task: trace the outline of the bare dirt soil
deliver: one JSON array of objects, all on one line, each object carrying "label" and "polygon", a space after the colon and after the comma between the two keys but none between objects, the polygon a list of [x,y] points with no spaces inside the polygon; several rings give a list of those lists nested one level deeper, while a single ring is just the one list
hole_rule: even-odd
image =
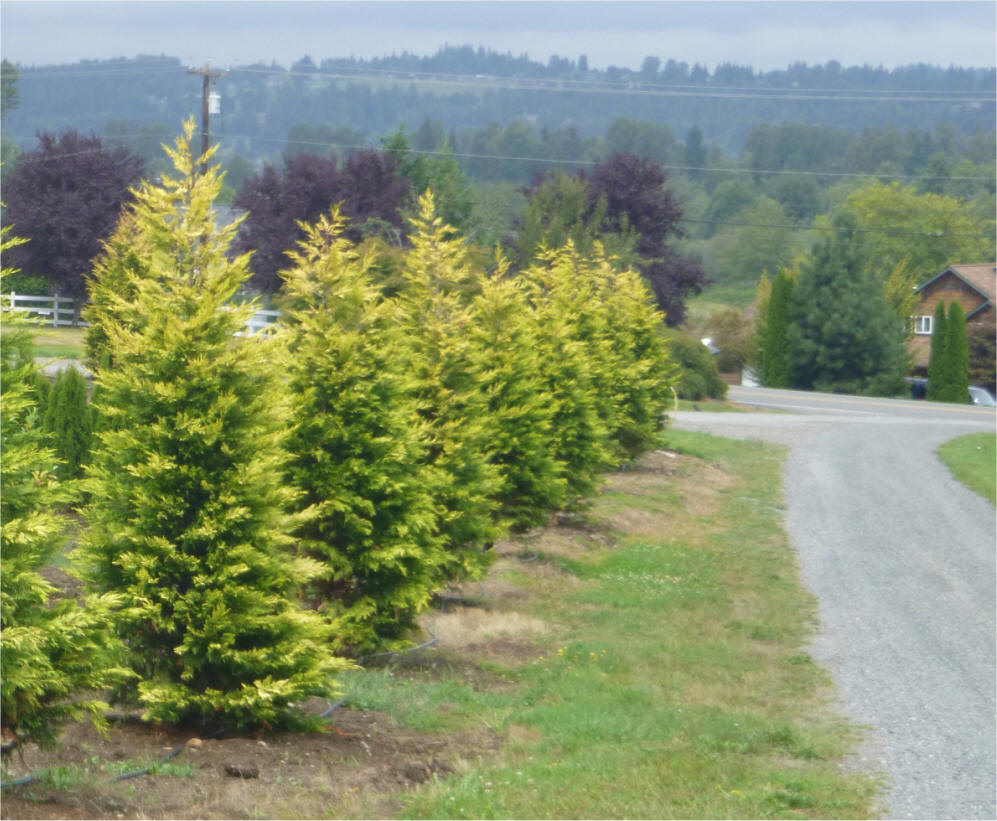
[{"label": "bare dirt soil", "polygon": [[[32,745],[14,751],[6,759],[4,777],[11,780],[48,770],[48,777],[3,789],[0,819],[163,819],[392,817],[402,808],[398,796],[424,782],[468,770],[478,760],[497,751],[507,738],[487,728],[436,734],[411,730],[386,713],[353,709],[346,704],[329,715],[327,730],[321,733],[274,733],[248,737],[197,738],[196,733],[161,725],[149,725],[123,714],[112,722],[106,739],[85,721],[65,727],[56,750],[41,750]],[[538,550],[551,555],[577,555],[587,550],[586,541],[605,539],[570,520],[535,531],[521,541],[506,540],[496,544],[496,560],[485,579],[446,591],[439,608],[424,615],[421,627],[437,641],[433,646],[377,662],[409,677],[436,680],[448,676],[483,692],[514,688],[514,684],[495,671],[522,666],[548,650],[550,625],[521,611],[532,593],[510,580],[510,570],[534,576],[542,590],[546,580],[558,575],[558,584],[578,583],[547,561],[538,560]],[[79,582],[55,567],[45,575],[66,594],[78,593]],[[162,771],[115,781],[116,776],[163,760],[180,748]],[[320,713],[330,705],[316,700],[308,708]]]},{"label": "bare dirt soil", "polygon": [[155,774],[114,782],[114,775],[101,771],[93,782],[64,786],[41,782],[4,791],[1,817],[31,819],[132,818],[194,819],[239,818],[390,817],[400,808],[393,795],[429,779],[453,773],[455,763],[497,749],[502,739],[486,731],[433,736],[406,729],[385,713],[337,709],[325,733],[276,733],[255,738],[237,737],[202,740],[176,729],[131,723],[114,724],[106,740],[84,723],[67,728],[57,751],[26,750],[17,771],[59,766],[95,770],[95,762],[134,762],[163,757],[174,747],[185,745],[170,764],[190,765],[191,775]]}]

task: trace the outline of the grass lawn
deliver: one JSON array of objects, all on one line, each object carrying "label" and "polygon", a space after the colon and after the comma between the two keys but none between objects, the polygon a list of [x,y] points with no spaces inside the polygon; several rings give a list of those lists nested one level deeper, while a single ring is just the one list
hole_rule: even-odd
[{"label": "grass lawn", "polygon": [[694,325],[701,325],[712,315],[733,307],[740,311],[744,309],[751,303],[755,296],[757,283],[753,284],[718,284],[709,287],[701,293],[688,299],[686,303],[686,309],[687,321]]},{"label": "grass lawn", "polygon": [[42,326],[35,331],[33,338],[35,355],[39,357],[77,359],[83,357],[83,339],[86,328],[59,327],[61,328],[46,327]]},{"label": "grass lawn", "polygon": [[407,818],[825,818],[872,817],[877,785],[871,777],[843,770],[842,761],[858,739],[858,732],[828,710],[829,677],[804,651],[817,619],[814,599],[799,584],[794,556],[783,533],[780,507],[782,451],[773,446],[674,431],[667,434],[668,451],[652,452],[636,469],[611,476],[601,497],[586,515],[588,524],[569,539],[544,537],[532,547],[535,565],[497,565],[505,585],[517,585],[527,593],[487,604],[495,632],[510,620],[509,604],[534,626],[529,638],[536,651],[518,662],[489,665],[507,686],[481,691],[455,675],[432,681],[380,671],[357,672],[348,678],[348,701],[392,714],[400,722],[432,732],[485,726],[507,740],[498,753],[470,761],[457,775],[429,783],[403,801]]},{"label": "grass lawn", "polygon": [[958,437],[940,446],[937,451],[939,458],[950,470],[955,478],[980,495],[990,500],[997,507],[997,435],[990,433],[978,433]]}]

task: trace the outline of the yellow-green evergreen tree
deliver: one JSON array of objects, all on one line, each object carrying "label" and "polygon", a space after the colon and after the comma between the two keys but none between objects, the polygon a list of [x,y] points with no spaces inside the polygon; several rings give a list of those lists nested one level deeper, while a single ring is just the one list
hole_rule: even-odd
[{"label": "yellow-green evergreen tree", "polygon": [[[12,736],[20,744],[31,742],[48,745],[56,741],[61,724],[87,715],[100,727],[106,705],[94,694],[127,674],[115,663],[120,648],[108,629],[108,607],[114,603],[113,597],[91,597],[82,603],[64,596],[39,573],[66,547],[66,526],[60,510],[75,501],[70,485],[58,482],[53,469],[59,463],[41,423],[36,392],[39,378],[31,356],[31,329],[13,313],[5,316],[0,361],[3,394],[0,415],[0,449],[3,455],[0,470],[0,647],[0,718],[5,736]],[[8,237],[8,227],[3,228],[2,251],[18,241]]]},{"label": "yellow-green evergreen tree", "polygon": [[523,531],[542,523],[552,511],[564,507],[568,499],[568,482],[555,456],[554,406],[546,392],[545,366],[539,346],[540,335],[536,316],[528,301],[525,281],[506,277],[508,265],[500,255],[495,273],[479,278],[480,291],[471,303],[471,320],[468,328],[471,344],[471,361],[478,387],[485,399],[484,416],[491,462],[499,472],[499,486],[494,497],[499,519],[515,531]]},{"label": "yellow-green evergreen tree", "polygon": [[427,439],[426,463],[430,466],[431,486],[441,512],[439,525],[449,555],[441,580],[477,577],[489,563],[486,549],[501,531],[493,515],[493,502],[500,484],[499,473],[490,458],[485,398],[477,382],[473,357],[475,348],[468,332],[474,320],[469,303],[478,283],[463,240],[437,216],[432,195],[428,190],[419,200],[419,214],[411,220],[411,248],[405,255],[403,273],[405,284],[398,296],[400,326],[408,342],[398,356],[414,377],[418,417],[424,423]]},{"label": "yellow-green evergreen tree", "polygon": [[569,499],[573,501],[590,496],[599,485],[599,473],[613,466],[614,456],[609,438],[612,403],[601,389],[609,379],[604,356],[597,354],[601,339],[594,347],[592,338],[587,338],[581,323],[590,327],[594,324],[584,318],[594,304],[593,288],[576,274],[581,260],[570,242],[561,249],[540,251],[536,262],[523,272],[537,320],[537,350],[543,364],[543,389],[553,410],[553,454],[560,468],[560,474],[568,484]]},{"label": "yellow-green evergreen tree", "polygon": [[[143,275],[129,280],[130,293],[100,317],[112,367],[99,370],[100,412],[105,421],[85,482],[93,500],[86,508],[85,554],[96,586],[115,592],[124,600],[115,622],[131,653],[131,663],[140,677],[136,693],[150,720],[239,728],[314,725],[294,705],[308,697],[334,694],[336,673],[348,665],[329,651],[330,629],[317,614],[297,606],[297,590],[320,569],[314,561],[295,556],[292,534],[302,519],[287,512],[296,495],[283,481],[290,404],[278,370],[273,367],[272,341],[233,338],[255,308],[229,302],[249,275],[246,255],[232,259],[228,252],[238,225],[216,228],[211,207],[222,183],[217,169],[191,154],[194,124],[190,119],[170,155],[177,174],[136,190],[131,216],[141,240]],[[107,260],[99,270],[116,270]]]},{"label": "yellow-green evergreen tree", "polygon": [[429,605],[448,557],[439,528],[440,513],[433,495],[433,471],[426,461],[426,423],[416,416],[414,377],[399,354],[407,347],[406,337],[398,323],[397,304],[384,299],[372,276],[373,256],[356,250],[342,235],[343,220],[335,209],[311,226],[302,225],[305,237],[289,255],[294,265],[283,273],[285,298],[284,337],[288,347],[286,374],[294,398],[294,429],[287,445],[292,457],[288,467],[289,481],[303,492],[299,507],[313,506],[313,513],[300,532],[303,547],[323,564],[322,574],[309,586],[335,628],[335,644],[358,654],[396,644],[414,624],[414,617]]}]

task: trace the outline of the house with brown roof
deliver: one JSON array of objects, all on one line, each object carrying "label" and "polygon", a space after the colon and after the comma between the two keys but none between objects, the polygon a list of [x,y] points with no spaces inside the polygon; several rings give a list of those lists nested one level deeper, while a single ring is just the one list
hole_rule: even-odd
[{"label": "house with brown roof", "polygon": [[930,351],[933,317],[937,305],[941,300],[948,304],[954,301],[959,303],[965,313],[968,326],[975,323],[994,323],[995,315],[994,299],[997,292],[997,262],[952,265],[914,290],[921,296],[914,315],[914,335],[909,344],[912,355],[912,364],[915,369],[927,368]]}]

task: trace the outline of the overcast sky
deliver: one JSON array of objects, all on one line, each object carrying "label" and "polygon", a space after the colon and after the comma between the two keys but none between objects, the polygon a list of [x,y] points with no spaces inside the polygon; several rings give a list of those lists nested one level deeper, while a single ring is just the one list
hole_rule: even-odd
[{"label": "overcast sky", "polygon": [[363,2],[255,2],[220,0],[215,2],[122,0],[115,2],[48,0],[1,0],[0,5],[0,48],[4,57],[23,66],[150,54],[174,56],[189,64],[211,63],[223,67],[262,61],[288,65],[308,53],[317,64],[324,58],[341,56],[374,57],[409,51],[420,55],[431,54],[444,44],[481,46],[545,62],[552,53],[573,59],[585,53],[591,67],[622,66],[638,68],[645,55],[706,65],[711,71],[721,62],[744,64],[763,70],[786,67],[793,62],[820,64],[833,59],[845,65],[894,66],[920,62],[943,66],[994,67],[997,6],[994,2],[673,2],[559,2],[468,0],[457,2],[401,2],[370,0]]}]

